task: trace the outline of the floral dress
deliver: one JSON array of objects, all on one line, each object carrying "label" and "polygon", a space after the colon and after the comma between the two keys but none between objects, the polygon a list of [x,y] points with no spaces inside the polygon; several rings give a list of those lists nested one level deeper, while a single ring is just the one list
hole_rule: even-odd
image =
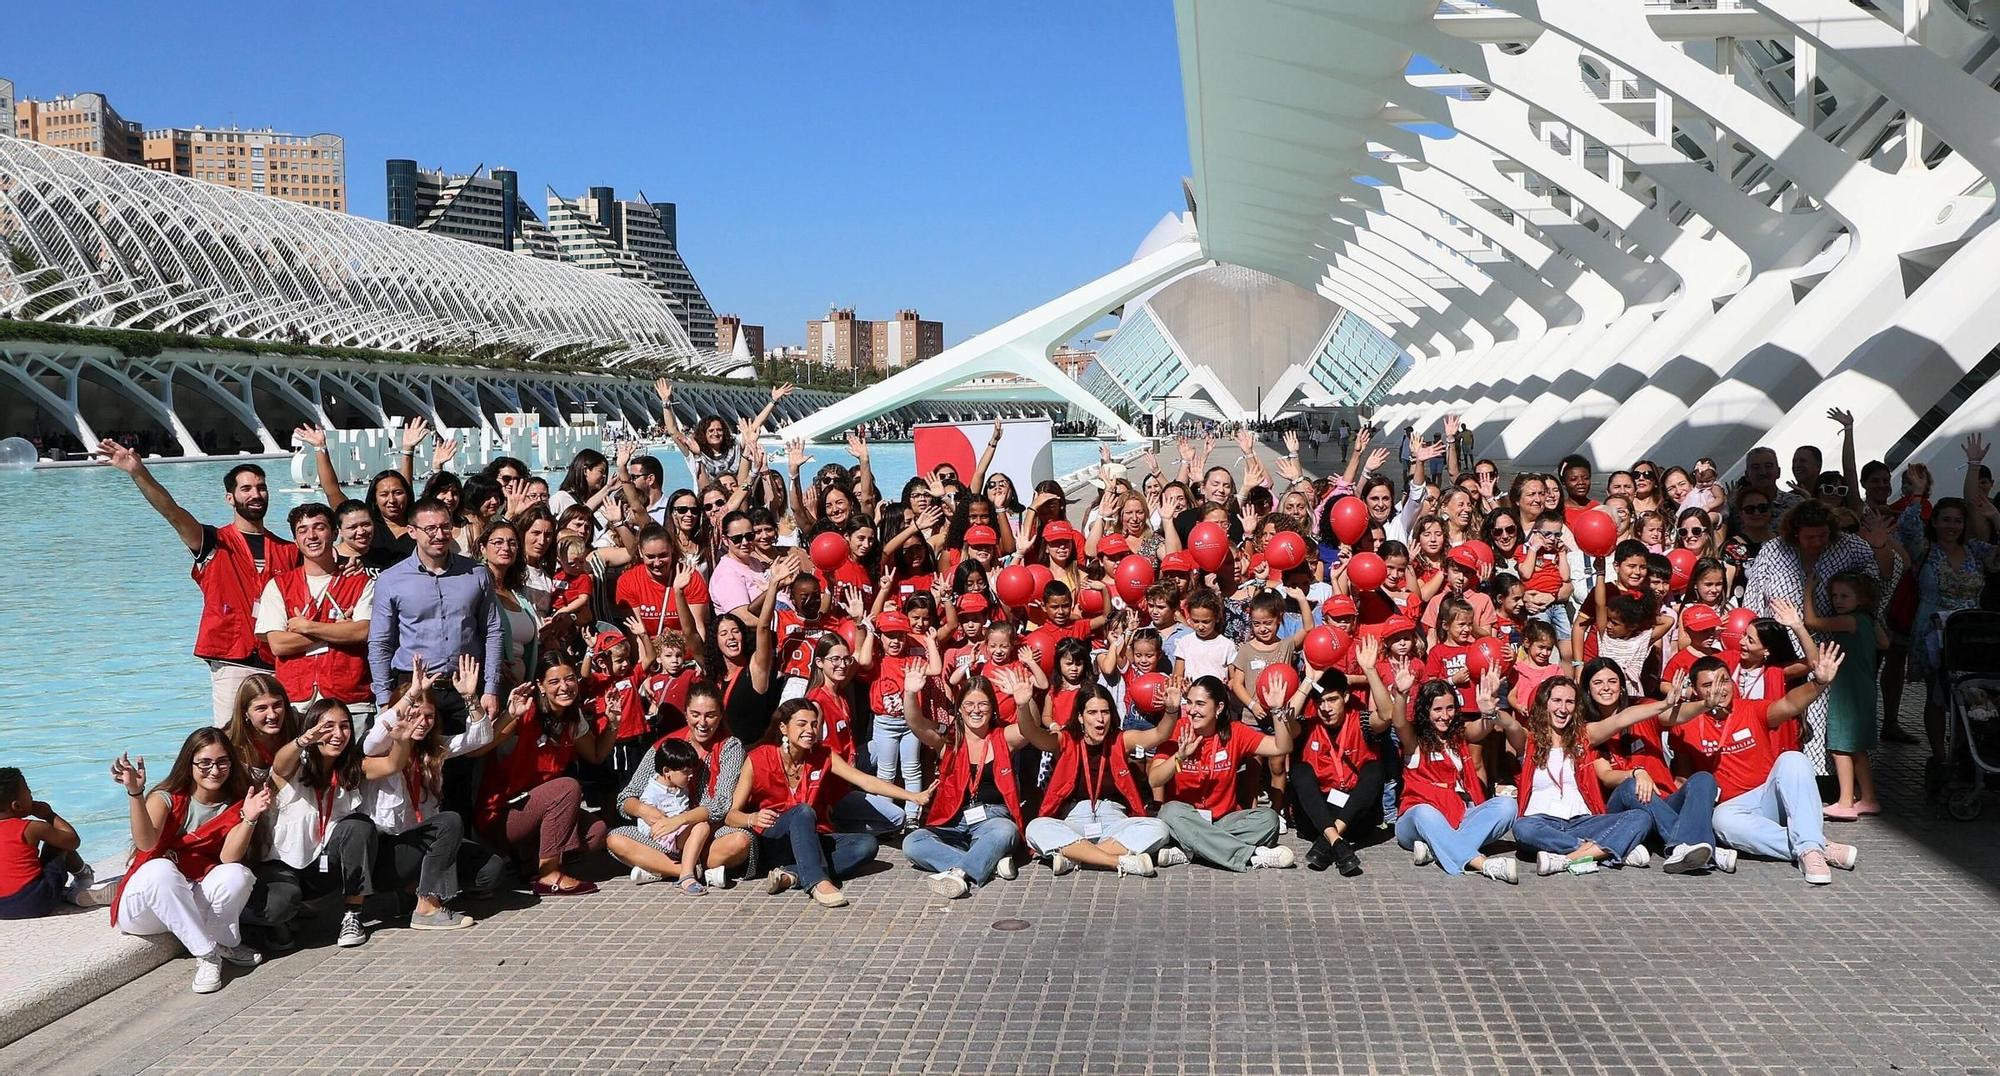
[{"label": "floral dress", "polygon": [[1994,551],[1993,543],[1967,539],[1961,563],[1953,565],[1944,550],[1926,541],[1919,505],[1912,504],[1897,521],[1898,535],[1912,558],[1918,592],[1918,608],[1912,629],[1913,649],[1927,677],[1939,669],[1940,624],[1937,615],[1977,608],[1986,582],[1985,566]]}]

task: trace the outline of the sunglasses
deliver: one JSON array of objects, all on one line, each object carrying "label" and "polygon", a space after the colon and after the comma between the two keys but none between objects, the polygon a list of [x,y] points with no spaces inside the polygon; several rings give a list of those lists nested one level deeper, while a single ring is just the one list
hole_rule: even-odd
[{"label": "sunglasses", "polygon": [[1682,528],[1682,533],[1687,536],[1704,536],[1707,532],[1707,528],[1700,526],[1689,526]]},{"label": "sunglasses", "polygon": [[1650,481],[1657,478],[1657,472],[1646,470],[1640,470],[1633,473],[1634,479],[1646,480]]},{"label": "sunglasses", "polygon": [[741,532],[725,535],[725,540],[732,544],[739,544],[747,542],[752,538],[751,532]]},{"label": "sunglasses", "polygon": [[697,506],[691,505],[679,505],[671,507],[671,512],[678,514],[691,514],[695,513],[699,510]]},{"label": "sunglasses", "polygon": [[1489,533],[1495,536],[1501,536],[1514,535],[1519,533],[1519,528],[1511,526],[1497,526],[1491,529]]},{"label": "sunglasses", "polygon": [[704,502],[702,507],[710,511],[715,511],[724,508],[727,502],[725,501],[715,501],[711,502]]},{"label": "sunglasses", "polygon": [[1849,487],[1844,484],[1828,484],[1819,487],[1819,494],[1823,496],[1846,496],[1849,492]]},{"label": "sunglasses", "polygon": [[1741,506],[1739,510],[1744,514],[1768,514],[1771,510],[1771,505],[1768,503],[1757,503],[1755,504],[1745,504]]}]

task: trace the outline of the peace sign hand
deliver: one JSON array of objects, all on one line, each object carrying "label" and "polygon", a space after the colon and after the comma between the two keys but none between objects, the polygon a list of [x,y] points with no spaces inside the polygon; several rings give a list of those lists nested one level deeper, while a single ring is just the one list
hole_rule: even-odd
[{"label": "peace sign hand", "polygon": [[143,794],[146,773],[143,755],[135,761],[131,760],[128,754],[123,754],[111,763],[110,772],[112,779],[123,786],[129,795],[136,796]]}]

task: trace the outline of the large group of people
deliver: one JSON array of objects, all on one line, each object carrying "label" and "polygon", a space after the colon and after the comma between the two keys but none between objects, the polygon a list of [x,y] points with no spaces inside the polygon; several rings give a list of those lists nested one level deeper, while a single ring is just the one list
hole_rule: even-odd
[{"label": "large group of people", "polygon": [[[1144,877],[1168,868],[1363,872],[1362,847],[1393,839],[1418,866],[1502,881],[1654,866],[1678,875],[1737,871],[1740,855],[1792,864],[1815,886],[1856,865],[1859,822],[1882,811],[1867,761],[1880,736],[1898,737],[1904,661],[1926,678],[1939,661],[1933,613],[1974,605],[1995,557],[1981,441],[1968,441],[1963,496],[1932,500],[1928,473],[1855,466],[1847,416],[1838,469],[1802,447],[1786,483],[1771,450],[1754,450],[1733,487],[1713,459],[1665,468],[1647,459],[1602,477],[1578,456],[1545,475],[1463,457],[1459,424],[1391,450],[1357,425],[1341,473],[1308,476],[1292,430],[1269,465],[1253,432],[1163,442],[1127,466],[1106,461],[1080,495],[990,469],[1005,428],[997,421],[972,474],[946,465],[882,491],[863,435],[846,437],[847,459],[814,467],[807,445],[763,446],[763,419],[677,421],[671,385],[660,383],[665,426],[695,482],[670,489],[661,460],[630,443],[579,452],[553,486],[511,457],[459,476],[444,444],[415,467],[429,431],[409,430],[402,461],[351,497],[325,458],[321,431],[300,429],[326,494],[272,526],[264,472],[244,462],[222,481],[228,522],[210,526],[173,499],[124,445],[101,448],[186,544],[204,602],[193,650],[212,670],[213,719],[189,735],[162,781],[122,754],[110,772],[129,795],[134,859],[111,902],[119,930],[173,934],[197,960],[196,990],[219,989],[224,969],[294,946],[297,921],[338,896],[338,945],[366,943],[369,900],[396,901],[413,929],[465,929],[467,902],[511,885],[550,900],[589,896],[613,858],[631,881],[698,897],[747,879],[836,908],[888,840],[940,898],[960,898],[1035,864]],[[33,912],[76,881],[75,833],[8,770],[0,774],[0,914]]]}]

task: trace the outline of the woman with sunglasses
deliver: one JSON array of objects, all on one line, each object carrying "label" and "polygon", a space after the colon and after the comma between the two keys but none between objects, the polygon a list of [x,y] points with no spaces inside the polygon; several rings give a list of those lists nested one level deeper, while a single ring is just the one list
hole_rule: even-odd
[{"label": "woman with sunglasses", "polygon": [[251,851],[257,824],[274,800],[268,784],[252,787],[220,729],[199,728],[186,738],[166,779],[147,792],[144,760],[122,756],[111,764],[111,778],[127,792],[133,855],[112,902],[111,923],[125,933],[140,936],[172,933],[196,960],[193,991],[206,994],[221,989],[223,961],[247,968],[262,962],[262,954],[241,944],[240,918],[252,895],[254,877],[244,862]]},{"label": "woman with sunglasses", "polygon": [[1673,548],[1692,551],[1699,560],[1719,556],[1721,532],[1711,525],[1709,513],[1702,507],[1684,507],[1678,514],[1674,531]]},{"label": "woman with sunglasses", "polygon": [[1660,483],[1661,475],[1658,466],[1649,460],[1639,460],[1632,468],[1633,483],[1632,506],[1635,514],[1657,510],[1663,505],[1664,499]]}]

